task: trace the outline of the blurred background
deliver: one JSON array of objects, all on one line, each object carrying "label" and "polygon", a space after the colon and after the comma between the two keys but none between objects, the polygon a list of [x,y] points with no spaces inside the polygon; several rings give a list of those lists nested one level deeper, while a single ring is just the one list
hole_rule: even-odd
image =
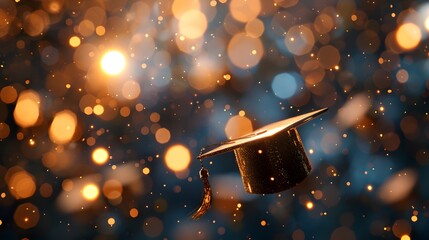
[{"label": "blurred background", "polygon": [[[429,62],[428,57],[429,5],[426,1],[284,0],[144,0],[46,0],[40,1],[0,0],[0,239],[212,239],[428,239],[429,211],[429,143]],[[293,189],[270,195],[245,194],[233,152],[205,159],[213,191],[213,207],[196,222],[189,217],[200,204],[203,188],[198,173],[201,163],[196,159],[202,147],[241,136],[266,124],[329,106],[329,111],[298,128],[307,154],[313,168],[306,180]]]}]

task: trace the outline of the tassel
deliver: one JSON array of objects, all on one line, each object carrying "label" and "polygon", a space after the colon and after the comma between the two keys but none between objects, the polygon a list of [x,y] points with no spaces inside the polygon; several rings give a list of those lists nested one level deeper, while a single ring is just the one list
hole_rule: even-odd
[{"label": "tassel", "polygon": [[200,179],[202,180],[204,189],[204,194],[202,200],[201,205],[193,214],[191,218],[195,220],[199,218],[207,212],[211,205],[212,197],[212,193],[210,184],[208,179],[209,175],[209,173],[207,169],[205,169],[202,165],[202,167],[199,173],[200,175]]}]

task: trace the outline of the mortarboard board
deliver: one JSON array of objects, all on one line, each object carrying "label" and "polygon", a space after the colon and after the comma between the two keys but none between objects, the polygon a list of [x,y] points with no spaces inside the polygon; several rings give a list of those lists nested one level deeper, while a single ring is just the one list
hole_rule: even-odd
[{"label": "mortarboard board", "polygon": [[309,121],[327,110],[329,108],[324,108],[319,110],[297,116],[283,120],[267,125],[241,137],[221,143],[221,145],[211,150],[201,154],[196,158],[201,159],[234,150],[236,159],[245,189],[248,193],[265,194],[279,192],[293,187],[304,180],[310,172],[311,166],[306,155],[304,148],[296,127]]}]

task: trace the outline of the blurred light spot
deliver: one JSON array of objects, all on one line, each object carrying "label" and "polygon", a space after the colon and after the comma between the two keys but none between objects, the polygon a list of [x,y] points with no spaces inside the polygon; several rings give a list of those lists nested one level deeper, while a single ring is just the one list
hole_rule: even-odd
[{"label": "blurred light spot", "polygon": [[185,13],[191,9],[200,9],[200,2],[197,0],[174,0],[172,4],[172,8],[171,9],[174,16],[175,17],[178,19],[180,19],[184,13]]},{"label": "blurred light spot", "polygon": [[371,185],[367,185],[367,189],[368,191],[372,191],[373,190],[373,186]]},{"label": "blurred light spot", "polygon": [[138,209],[134,208],[130,209],[129,213],[130,217],[135,218],[137,217],[139,212],[138,213]]},{"label": "blurred light spot", "polygon": [[277,97],[284,99],[292,97],[295,93],[297,89],[297,84],[296,80],[293,75],[292,75],[288,73],[281,73],[277,75],[276,75],[273,80],[271,86],[274,93]]},{"label": "blurred light spot", "polygon": [[248,22],[256,18],[259,14],[262,8],[260,0],[231,0],[229,7],[232,17],[238,21],[243,22]]},{"label": "blurred light spot", "polygon": [[7,138],[9,136],[10,132],[10,127],[5,123],[1,122],[0,125],[0,140],[3,139]]},{"label": "blurred light spot", "polygon": [[106,181],[103,186],[103,193],[105,197],[111,200],[114,200],[120,198],[122,194],[123,188],[122,183],[119,181],[115,179],[110,179]]},{"label": "blurred light spot", "polygon": [[35,11],[30,13],[26,15],[25,16],[23,25],[24,31],[24,32],[33,37],[35,37],[43,33],[43,31],[49,27],[49,25],[50,21],[49,16],[45,11],[41,10],[37,10]]},{"label": "blurred light spot", "polygon": [[0,92],[0,98],[4,103],[9,104],[15,102],[18,96],[17,91],[13,86],[6,86],[2,88]]},{"label": "blurred light spot", "polygon": [[178,145],[174,145],[168,149],[165,155],[165,163],[169,169],[173,170],[178,172],[187,169],[187,168],[191,161],[191,154],[189,150],[185,146],[177,144]]},{"label": "blurred light spot", "polygon": [[79,32],[82,36],[87,37],[91,36],[94,32],[95,31],[95,27],[92,21],[88,20],[89,19],[85,19],[81,21],[77,27],[77,28]]},{"label": "blurred light spot", "polygon": [[[104,112],[104,107],[102,105],[98,104],[97,105],[96,104],[92,110],[95,115],[99,115],[98,116],[103,114]],[[85,109],[85,113],[87,113],[86,107]],[[88,111],[89,114],[92,111]]]},{"label": "blurred light spot", "polygon": [[99,195],[99,187],[92,183],[90,183],[83,186],[82,191],[82,195],[86,200],[90,201],[94,201]]},{"label": "blurred light spot", "polygon": [[20,126],[24,128],[30,127],[36,124],[39,117],[40,111],[40,98],[38,93],[34,91],[30,90],[25,91],[21,92],[18,98],[16,106],[15,105],[14,116],[15,122]]},{"label": "blurred light spot", "polygon": [[262,57],[264,52],[263,49],[263,45],[260,39],[251,37],[244,33],[238,33],[232,37],[228,45],[227,50],[228,56],[232,63],[236,66],[243,69],[247,69],[253,67],[258,64]]},{"label": "blurred light spot", "polygon": [[429,16],[425,18],[424,25],[426,30],[429,31]]},{"label": "blurred light spot", "polygon": [[224,82],[222,78],[222,74],[223,70],[221,65],[219,65],[218,60],[210,58],[205,55],[198,57],[198,64],[194,65],[189,73],[188,82],[191,87],[202,92],[207,93],[213,91],[216,87]]},{"label": "blurred light spot", "polygon": [[56,113],[49,129],[49,136],[52,142],[56,143],[57,144],[66,144],[70,142],[74,136],[77,125],[77,118],[75,114],[69,110],[64,110]]},{"label": "blurred light spot", "polygon": [[254,38],[258,38],[263,35],[264,29],[264,25],[262,21],[260,19],[256,18],[246,23],[245,28],[246,33],[250,36]]},{"label": "blurred light spot", "polygon": [[95,30],[96,34],[99,36],[103,36],[105,34],[106,30],[104,26],[97,26]]},{"label": "blurred light spot", "polygon": [[314,36],[310,28],[307,27],[303,25],[295,25],[290,28],[287,32],[284,40],[285,44],[289,51],[295,55],[300,56],[310,52],[315,42]]},{"label": "blurred light spot", "polygon": [[267,224],[266,220],[261,220],[260,225],[264,227],[267,225]]},{"label": "blurred light spot", "polygon": [[401,236],[400,240],[411,240],[410,236],[408,235],[405,235]]},{"label": "blurred light spot", "polygon": [[143,231],[147,236],[151,238],[155,238],[157,237],[163,232],[164,228],[163,223],[159,218],[155,217],[148,217],[150,218],[146,218],[143,223]]},{"label": "blurred light spot", "polygon": [[123,117],[128,117],[130,115],[131,111],[129,107],[125,106],[123,107],[121,107],[120,111],[120,115]]},{"label": "blurred light spot", "polygon": [[112,227],[115,223],[115,219],[113,218],[109,218],[107,221],[108,224]]},{"label": "blurred light spot", "polygon": [[17,199],[21,199],[28,198],[34,195],[34,194],[36,190],[36,185],[34,177],[31,174],[24,170],[19,167],[11,167],[6,174],[5,179],[8,185],[9,190],[13,196]]},{"label": "blurred light spot", "polygon": [[190,10],[182,14],[182,15],[179,20],[179,30],[180,34],[181,34],[187,38],[191,39],[195,39],[199,38],[203,36],[207,28],[207,20],[205,16],[201,11],[194,9],[195,10]]},{"label": "blurred light spot", "polygon": [[358,94],[358,95],[351,97],[350,98],[338,111],[336,118],[339,123],[339,124],[343,129],[348,128],[352,126],[358,122],[364,119],[365,115],[370,107],[370,100],[363,94]]},{"label": "blurred light spot", "polygon": [[169,130],[165,128],[160,128],[156,131],[155,135],[156,141],[159,143],[163,144],[167,143],[170,139],[171,135]]},{"label": "blurred light spot", "polygon": [[45,198],[49,198],[52,194],[53,193],[53,189],[51,185],[52,184],[47,183],[43,183],[40,187],[39,191],[41,196]]},{"label": "blurred light spot", "polygon": [[306,208],[310,210],[311,210],[315,207],[314,206],[313,202],[309,201],[306,203]]},{"label": "blurred light spot", "polygon": [[142,173],[146,175],[148,175],[150,173],[150,169],[147,167],[146,167],[142,169]]},{"label": "blurred light spot", "polygon": [[109,153],[106,148],[100,147],[96,149],[92,152],[92,158],[93,162],[99,165],[101,165],[105,163],[109,158]]},{"label": "blurred light spot", "polygon": [[73,181],[69,179],[65,179],[64,181],[63,179],[62,185],[62,189],[67,192],[69,192],[73,190],[74,185]]},{"label": "blurred light spot", "polygon": [[103,71],[110,75],[117,75],[121,73],[125,68],[126,64],[126,60],[123,54],[119,51],[115,50],[111,50],[111,51],[106,52],[103,56],[101,60],[101,67]]},{"label": "blurred light spot", "polygon": [[[400,139],[399,137],[396,133],[392,132],[387,132],[382,139],[383,147],[384,145],[385,150],[390,151],[394,151],[398,149],[400,145]],[[382,111],[381,108],[380,111]]]},{"label": "blurred light spot", "polygon": [[122,86],[122,93],[123,97],[129,100],[131,100],[135,99],[139,96],[141,91],[139,83],[133,80],[131,80],[124,82],[124,84]]},{"label": "blurred light spot", "polygon": [[396,74],[396,78],[398,82],[402,83],[406,83],[408,81],[409,77],[408,71],[404,69],[400,69]]},{"label": "blurred light spot", "polygon": [[396,37],[396,40],[400,47],[404,49],[405,50],[411,50],[417,47],[421,40],[422,36],[421,32],[419,27],[413,23],[407,23],[403,24],[397,29],[395,37]]},{"label": "blurred light spot", "polygon": [[23,203],[17,207],[14,213],[13,218],[17,226],[22,229],[28,229],[36,226],[38,223],[40,216],[39,211],[37,207],[31,203]]},{"label": "blurred light spot", "polygon": [[253,128],[251,120],[245,116],[235,115],[228,120],[225,127],[225,133],[227,138],[230,139],[234,139],[240,137],[253,131]]},{"label": "blurred light spot", "polygon": [[338,49],[331,45],[327,45],[320,48],[317,54],[317,58],[319,59],[319,63],[326,69],[332,69],[339,64],[340,60],[340,54],[338,50]]},{"label": "blurred light spot", "polygon": [[315,30],[320,33],[323,34],[329,33],[334,27],[334,22],[331,16],[327,14],[321,13],[323,14],[318,15],[315,20],[314,23]]},{"label": "blurred light spot", "polygon": [[409,235],[411,232],[411,226],[409,222],[407,220],[403,219],[399,219],[395,221],[392,227],[392,230],[395,236],[399,238],[400,238],[404,235]]},{"label": "blurred light spot", "polygon": [[150,118],[149,116],[151,122],[155,123],[159,122],[160,118],[160,114],[156,112],[154,112],[150,114]]},{"label": "blurred light spot", "polygon": [[81,42],[80,38],[76,36],[72,36],[69,40],[69,42],[70,46],[74,47],[78,47],[79,46]]},{"label": "blurred light spot", "polygon": [[417,182],[417,175],[415,171],[410,169],[406,169],[395,173],[383,183],[378,193],[379,197],[383,202],[388,203],[394,203],[402,200],[406,198],[411,192],[413,188]]}]

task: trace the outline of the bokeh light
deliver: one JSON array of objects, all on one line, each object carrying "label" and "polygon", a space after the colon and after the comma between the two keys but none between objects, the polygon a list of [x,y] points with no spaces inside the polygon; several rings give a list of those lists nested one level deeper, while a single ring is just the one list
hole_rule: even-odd
[{"label": "bokeh light", "polygon": [[70,142],[72,140],[76,130],[77,124],[77,116],[72,111],[68,110],[64,110],[56,113],[49,129],[49,136],[52,142],[59,144],[66,144]]},{"label": "bokeh light", "polygon": [[[41,1],[1,0],[0,7],[0,239],[54,239],[60,236],[73,239],[151,238],[156,239],[402,239],[429,239],[428,218],[429,181],[424,178],[429,172],[429,120],[428,116],[429,76],[429,4],[423,0],[397,1],[375,1],[335,0],[331,1],[263,0],[83,1],[49,0]],[[232,152],[199,161],[198,153],[208,151],[230,139],[242,137],[264,125],[325,107],[330,109],[309,123],[297,127],[312,170],[306,178],[294,188],[270,195],[246,194]],[[198,175],[202,165],[210,172],[209,181],[212,192],[212,207],[197,221],[189,221],[189,217],[199,205],[208,183]],[[265,168],[275,168],[267,158]]]},{"label": "bokeh light", "polygon": [[310,28],[304,25],[298,25],[290,28],[288,32],[286,34],[284,41],[287,48],[290,52],[296,55],[300,56],[310,52],[312,49],[315,43],[315,41],[313,33]]},{"label": "bokeh light", "polygon": [[227,50],[229,58],[234,65],[238,67],[243,69],[247,69],[253,67],[258,64],[262,57],[264,53],[263,46],[260,39],[251,37],[244,33],[239,33],[234,35],[230,41],[228,45],[228,49]]},{"label": "bokeh light", "polygon": [[30,127],[35,125],[39,119],[40,111],[40,105],[41,101],[38,93],[32,90],[28,90],[20,93],[15,107],[14,113],[14,118],[16,123],[20,126],[24,128]]},{"label": "bokeh light", "polygon": [[111,50],[109,51],[108,51],[102,56],[100,64],[103,71],[110,75],[117,75],[121,73],[124,70],[126,66],[126,60],[124,54],[117,50]]},{"label": "bokeh light", "polygon": [[225,134],[228,139],[232,139],[240,137],[253,131],[253,128],[251,120],[245,116],[235,115],[228,120],[225,126]]},{"label": "bokeh light", "polygon": [[99,190],[98,186],[92,183],[89,183],[84,186],[83,185],[82,191],[82,195],[85,199],[89,201],[93,201],[97,199],[99,195],[100,190]]},{"label": "bokeh light", "polygon": [[207,28],[207,21],[206,17],[203,13],[198,10],[193,9],[185,12],[182,14],[179,20],[179,32],[186,38],[193,39],[200,38],[205,32]]},{"label": "bokeh light", "polygon": [[34,227],[38,224],[40,217],[39,209],[34,204],[30,203],[24,203],[20,205],[16,208],[16,209],[13,216],[14,221],[17,226],[22,229],[29,229]]},{"label": "bokeh light", "polygon": [[297,82],[292,74],[286,73],[281,73],[277,75],[276,75],[273,80],[271,86],[274,93],[277,97],[284,99],[292,97],[294,95],[298,88],[298,86]]},{"label": "bokeh light", "polygon": [[422,36],[421,31],[419,27],[413,23],[405,23],[400,26],[396,32],[396,40],[400,47],[404,49],[405,50],[411,50],[417,47],[421,40]]},{"label": "bokeh light", "polygon": [[256,18],[259,14],[261,10],[261,4],[260,0],[231,0],[230,4],[229,5],[230,12],[233,18],[238,21],[243,22],[248,22]]},{"label": "bokeh light", "polygon": [[5,177],[9,188],[12,195],[17,199],[22,199],[32,197],[36,190],[36,185],[34,177],[31,174],[24,170],[18,167],[13,167],[8,170],[8,171]]},{"label": "bokeh light", "polygon": [[172,146],[168,148],[165,154],[164,160],[167,167],[172,170],[178,172],[182,171],[188,168],[189,165],[191,161],[191,154],[188,148],[182,145],[178,144]]},{"label": "bokeh light", "polygon": [[93,162],[99,165],[105,164],[108,160],[109,158],[109,154],[108,150],[103,147],[99,147],[99,148],[94,149],[91,156],[92,156],[92,158]]}]

